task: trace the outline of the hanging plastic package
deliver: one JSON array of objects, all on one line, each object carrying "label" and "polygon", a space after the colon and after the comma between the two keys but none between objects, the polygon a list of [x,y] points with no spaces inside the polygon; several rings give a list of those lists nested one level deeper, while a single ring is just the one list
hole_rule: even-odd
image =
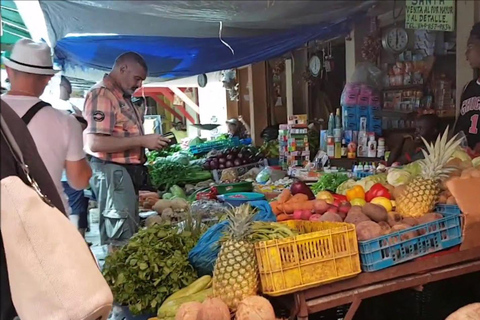
[{"label": "hanging plastic package", "polygon": [[[219,241],[227,227],[228,221],[223,221],[209,228],[202,236],[195,247],[189,252],[189,260],[191,264],[196,270],[199,276],[208,275],[213,274],[213,270],[215,265],[216,259],[220,250],[220,245]],[[257,209],[257,213],[254,219],[256,221],[275,222],[276,218],[268,202],[263,200],[259,201],[254,201],[250,202],[251,206]]]}]

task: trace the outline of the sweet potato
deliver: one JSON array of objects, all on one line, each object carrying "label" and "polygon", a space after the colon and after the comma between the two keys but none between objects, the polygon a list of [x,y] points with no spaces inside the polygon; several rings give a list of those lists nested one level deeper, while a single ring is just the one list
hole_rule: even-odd
[{"label": "sweet potato", "polygon": [[[392,227],[390,233],[393,233],[405,230],[412,228],[410,225],[402,223],[399,223],[393,226]],[[417,237],[417,231],[413,230],[410,230],[412,231],[402,233],[400,237],[400,240],[404,241],[407,240]]]},{"label": "sweet potato", "polygon": [[[418,225],[420,225],[432,222],[444,218],[441,214],[433,212],[434,213],[428,213],[418,218],[417,219]],[[419,229],[418,232],[419,235],[423,235],[427,233],[427,232],[431,232],[436,231],[436,227],[434,226],[430,226],[429,229],[425,228]]]},{"label": "sweet potato", "polygon": [[408,217],[404,218],[401,222],[401,223],[406,224],[410,226],[414,226],[418,225],[418,221],[414,218],[410,217]]},{"label": "sweet potato", "polygon": [[384,235],[389,234],[391,229],[390,225],[386,222],[384,221],[382,221],[377,224],[380,226],[382,230],[382,234]]},{"label": "sweet potato", "polygon": [[457,204],[456,199],[452,196],[451,196],[447,198],[446,203],[446,204],[451,205],[455,205]]},{"label": "sweet potato", "polygon": [[356,225],[356,229],[357,237],[358,241],[364,241],[373,239],[381,236],[382,234],[382,228],[376,222],[370,221],[363,221]]},{"label": "sweet potato", "polygon": [[155,204],[158,200],[158,198],[149,197],[145,199],[142,205],[143,208],[146,209],[152,209]]},{"label": "sweet potato", "polygon": [[357,225],[362,222],[367,221],[372,221],[366,215],[361,212],[356,211],[352,212],[351,213],[352,209],[347,215],[344,221],[344,222],[349,223],[356,225]]},{"label": "sweet potato", "polygon": [[360,206],[352,206],[348,212],[347,215],[353,213],[362,213],[362,207]]},{"label": "sweet potato", "polygon": [[289,189],[284,189],[278,197],[277,202],[278,200],[278,203],[282,204],[288,201],[292,196],[292,195]]},{"label": "sweet potato", "polygon": [[341,222],[343,221],[341,217],[336,213],[330,212],[325,212],[327,213],[323,214],[319,221],[332,222]]},{"label": "sweet potato", "polygon": [[314,210],[316,214],[321,214],[325,213],[328,209],[329,208],[329,204],[324,200],[314,200]]},{"label": "sweet potato", "polygon": [[447,203],[447,199],[448,199],[447,195],[442,192],[439,196],[438,201],[438,203],[442,204],[446,204]]},{"label": "sweet potato", "polygon": [[375,222],[386,221],[388,220],[388,214],[386,210],[383,206],[367,203],[362,208],[362,212],[368,217]]},{"label": "sweet potato", "polygon": [[392,211],[390,212],[388,212],[388,216],[387,221],[390,226],[392,226],[401,221],[402,221],[402,217],[399,213]]}]

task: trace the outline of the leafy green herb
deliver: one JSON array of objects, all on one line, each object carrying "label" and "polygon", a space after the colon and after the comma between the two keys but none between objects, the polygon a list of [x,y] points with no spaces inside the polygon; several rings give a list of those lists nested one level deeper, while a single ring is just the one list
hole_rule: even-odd
[{"label": "leafy green herb", "polygon": [[343,183],[343,182],[348,180],[348,176],[346,174],[340,173],[324,173],[320,178],[317,183],[314,184],[311,188],[314,194],[318,193],[318,192],[326,190],[328,191],[335,192],[338,186]]},{"label": "leafy green herb", "polygon": [[128,244],[107,257],[103,273],[106,280],[113,292],[116,302],[122,305],[129,306],[131,312],[135,314],[148,313],[156,313],[157,306],[161,305],[165,299],[173,293],[190,284],[198,277],[188,260],[188,253],[195,245],[198,239],[198,233],[193,233],[191,228],[186,228],[182,231],[166,223],[165,225],[155,225],[147,229],[143,229],[132,238]]},{"label": "leafy green herb", "polygon": [[157,158],[170,156],[178,152],[182,151],[181,145],[177,144],[176,144],[168,147],[168,148],[156,151],[157,150],[148,152],[147,157],[148,162],[152,162],[156,160]]},{"label": "leafy green herb", "polygon": [[149,163],[149,170],[152,183],[155,188],[164,188],[167,190],[174,185],[190,183],[195,183],[211,179],[211,173],[203,170],[200,166],[193,165],[195,166],[186,165],[164,158],[158,158],[154,161]]}]

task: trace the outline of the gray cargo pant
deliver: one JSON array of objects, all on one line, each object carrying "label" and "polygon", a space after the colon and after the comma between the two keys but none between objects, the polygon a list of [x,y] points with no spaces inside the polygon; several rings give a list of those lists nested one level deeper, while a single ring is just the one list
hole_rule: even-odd
[{"label": "gray cargo pant", "polygon": [[91,187],[96,197],[100,214],[99,224],[101,245],[123,246],[138,230],[139,223],[138,204],[138,196],[131,178],[125,167],[113,163],[94,161],[90,162],[93,173],[90,182]]}]

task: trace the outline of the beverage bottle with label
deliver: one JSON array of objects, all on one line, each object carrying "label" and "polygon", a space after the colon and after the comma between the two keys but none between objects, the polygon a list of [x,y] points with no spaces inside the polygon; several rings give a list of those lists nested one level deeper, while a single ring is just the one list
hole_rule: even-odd
[{"label": "beverage bottle with label", "polygon": [[334,136],[334,129],[335,123],[334,114],[332,113],[331,112],[329,117],[328,124],[328,135],[330,136]]},{"label": "beverage bottle with label", "polygon": [[336,109],[335,122],[335,128],[337,129],[341,129],[341,122],[340,109],[338,108]]}]

